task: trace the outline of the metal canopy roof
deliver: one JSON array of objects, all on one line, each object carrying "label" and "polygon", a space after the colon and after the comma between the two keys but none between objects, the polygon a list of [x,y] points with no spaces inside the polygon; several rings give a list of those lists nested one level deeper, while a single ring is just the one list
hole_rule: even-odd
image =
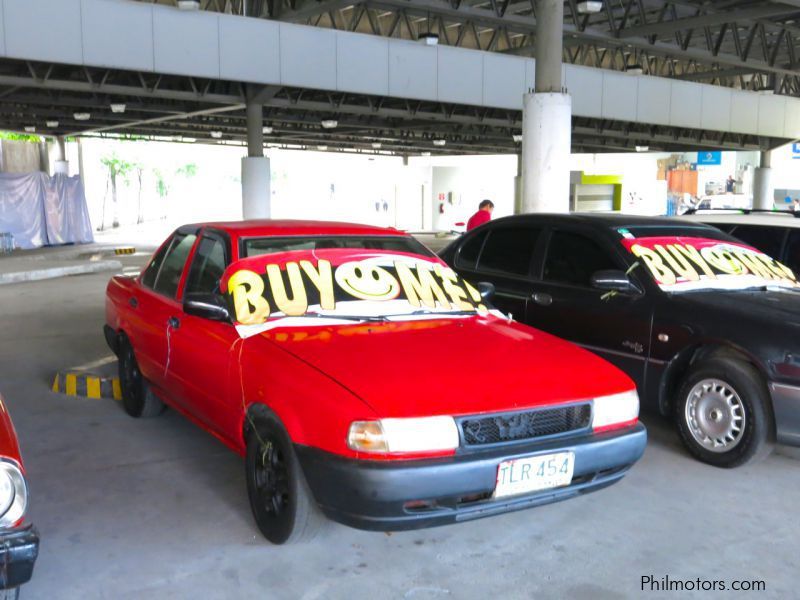
[{"label": "metal canopy roof", "polygon": [[[19,131],[36,122],[38,134],[50,135],[131,135],[190,141],[243,144],[246,138],[244,105],[249,94],[258,94],[264,102],[264,125],[273,128],[264,141],[284,147],[327,148],[361,152],[409,154],[460,154],[520,152],[512,137],[521,131],[521,111],[279,86],[252,88],[233,81],[0,58],[0,128]],[[578,16],[574,2],[567,2],[565,25],[565,61],[618,70],[640,65],[644,72],[752,89],[766,86],[792,96],[800,90],[793,45],[800,32],[789,21],[800,12],[800,2],[665,2],[645,0],[606,1],[603,13]],[[440,43],[525,55],[532,54],[535,19],[531,1],[493,0],[487,2],[456,0],[370,0],[357,4],[343,0],[246,0],[201,0],[201,9],[225,13],[277,19],[410,39],[431,32],[438,34]],[[728,133],[575,116],[573,120],[573,152],[633,151],[636,146],[648,146],[652,152],[700,149],[764,149],[785,143],[786,139]],[[125,113],[111,113],[110,103],[125,103]],[[91,122],[75,120],[75,112],[91,112]],[[337,119],[337,128],[321,128],[321,119]],[[152,4],[175,5],[177,0],[136,0]],[[434,146],[433,139],[446,139],[446,146]]]}]

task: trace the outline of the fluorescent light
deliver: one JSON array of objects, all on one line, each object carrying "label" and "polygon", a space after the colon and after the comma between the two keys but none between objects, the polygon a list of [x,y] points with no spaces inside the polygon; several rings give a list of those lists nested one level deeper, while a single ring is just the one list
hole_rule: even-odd
[{"label": "fluorescent light", "polygon": [[46,123],[47,127],[52,128],[56,128],[60,125],[58,120],[47,120]]},{"label": "fluorescent light", "polygon": [[210,134],[211,137],[215,139],[221,139],[223,134],[222,133],[221,131],[211,131]]},{"label": "fluorescent light", "polygon": [[441,147],[446,145],[446,140],[444,139],[434,139],[432,143],[433,143],[434,146]]},{"label": "fluorescent light", "polygon": [[332,129],[337,127],[338,125],[338,121],[334,119],[325,119],[321,121],[321,126],[326,129]]},{"label": "fluorescent light", "polygon": [[77,112],[73,115],[75,120],[81,121],[85,121],[90,119],[91,118],[91,114],[87,112]]},{"label": "fluorescent light", "polygon": [[124,113],[126,109],[126,104],[122,103],[111,103],[110,106],[112,113]]},{"label": "fluorescent light", "polygon": [[177,3],[178,9],[186,11],[198,10],[200,6],[200,0],[178,0]]},{"label": "fluorescent light", "polygon": [[431,152],[425,151],[426,152],[421,152],[421,156],[425,157],[429,157],[431,156]]},{"label": "fluorescent light", "polygon": [[439,37],[436,33],[424,33],[420,34],[418,38],[420,42],[424,43],[425,45],[432,46],[438,45]]},{"label": "fluorescent light", "polygon": [[637,75],[642,75],[644,71],[642,65],[638,64],[633,64],[626,67],[626,72],[630,74]]},{"label": "fluorescent light", "polygon": [[192,137],[184,137],[183,136],[182,141],[188,143],[193,143],[197,141],[196,138]]},{"label": "fluorescent light", "polygon": [[36,131],[36,127],[34,126],[26,126],[25,125],[24,130],[29,133],[33,133]]},{"label": "fluorescent light", "polygon": [[636,152],[648,152],[649,150],[649,146],[641,146],[637,145],[635,148]]},{"label": "fluorescent light", "polygon": [[264,126],[262,129],[263,134],[272,134],[273,132],[273,127],[271,126]]},{"label": "fluorescent light", "polygon": [[380,149],[382,146],[381,142],[373,142],[372,144],[371,142],[371,147],[374,149]]},{"label": "fluorescent light", "polygon": [[316,149],[320,151],[324,151],[328,150],[328,146],[326,145],[318,145]]},{"label": "fluorescent light", "polygon": [[514,134],[513,133],[512,138],[515,143],[521,143],[523,136],[522,134]]},{"label": "fluorescent light", "polygon": [[597,13],[601,11],[603,7],[603,1],[582,1],[577,4],[577,10],[579,14],[590,14]]}]

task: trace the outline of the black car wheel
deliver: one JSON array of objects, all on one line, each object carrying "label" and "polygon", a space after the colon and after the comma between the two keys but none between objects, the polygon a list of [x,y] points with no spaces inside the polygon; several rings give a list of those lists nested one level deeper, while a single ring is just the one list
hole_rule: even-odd
[{"label": "black car wheel", "polygon": [[680,388],[675,408],[678,427],[684,444],[695,457],[711,465],[728,468],[736,467],[755,459],[766,457],[772,451],[773,423],[767,388],[759,372],[749,364],[735,359],[721,358],[708,360],[698,364],[691,370]]},{"label": "black car wheel", "polygon": [[248,492],[251,508],[258,527],[266,539],[275,544],[282,544],[308,540],[317,535],[325,521],[309,490],[288,435],[278,421],[271,417],[259,417],[250,427],[247,435],[246,476]]},{"label": "black car wheel", "polygon": [[123,334],[119,341],[119,374],[122,397],[122,403],[125,410],[131,417],[142,418],[156,416],[162,413],[165,408],[164,404],[156,397],[147,381],[143,377],[139,369],[132,346],[127,338]]}]

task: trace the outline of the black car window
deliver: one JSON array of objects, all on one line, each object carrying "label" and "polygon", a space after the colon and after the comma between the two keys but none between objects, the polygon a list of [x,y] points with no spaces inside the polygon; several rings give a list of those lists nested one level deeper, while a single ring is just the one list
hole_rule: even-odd
[{"label": "black car window", "polygon": [[800,229],[791,229],[788,238],[784,255],[784,259],[783,263],[793,271],[797,275],[800,271]]},{"label": "black car window", "polygon": [[581,234],[564,231],[554,231],[551,236],[544,267],[544,280],[586,287],[591,287],[591,275],[600,270],[618,269],[618,266],[605,250],[593,240]]},{"label": "black car window", "polygon": [[733,236],[739,239],[747,244],[776,259],[780,258],[782,244],[785,234],[785,229],[781,227],[777,227],[753,225],[739,225],[730,232]]},{"label": "black car window", "polygon": [[183,235],[175,235],[175,237],[165,257],[154,286],[155,291],[166,296],[174,298],[176,296],[182,272],[189,253],[196,239],[196,234]]},{"label": "black car window", "polygon": [[478,264],[478,269],[496,271],[516,275],[529,275],[532,259],[538,238],[541,230],[536,228],[515,226],[517,227],[496,227],[491,229],[483,247]]},{"label": "black car window", "polygon": [[225,250],[224,243],[218,238],[202,237],[195,254],[186,284],[186,293],[210,293],[215,290],[223,274],[226,264]]},{"label": "black car window", "polygon": [[479,255],[489,231],[483,230],[468,239],[461,247],[456,258],[456,263],[457,267],[474,269]]},{"label": "black car window", "polygon": [[148,266],[143,273],[141,279],[141,284],[149,288],[153,288],[159,271],[165,255],[174,240],[172,238],[162,245],[162,246],[153,258]]}]

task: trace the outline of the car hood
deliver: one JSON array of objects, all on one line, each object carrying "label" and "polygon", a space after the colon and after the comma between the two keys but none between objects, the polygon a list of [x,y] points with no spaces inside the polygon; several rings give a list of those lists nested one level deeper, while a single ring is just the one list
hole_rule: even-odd
[{"label": "car hood", "polygon": [[403,417],[447,414],[460,415],[509,411],[586,399],[630,390],[635,386],[628,376],[602,359],[570,343],[535,329],[492,316],[464,317],[272,330],[260,334],[286,351],[325,373],[355,394],[383,417]]},{"label": "car hood", "polygon": [[746,290],[742,291],[712,291],[688,293],[676,295],[675,299],[691,310],[711,311],[718,314],[723,312],[737,319],[737,323],[765,321],[772,325],[793,326],[800,327],[800,292],[794,291],[783,291]]}]

